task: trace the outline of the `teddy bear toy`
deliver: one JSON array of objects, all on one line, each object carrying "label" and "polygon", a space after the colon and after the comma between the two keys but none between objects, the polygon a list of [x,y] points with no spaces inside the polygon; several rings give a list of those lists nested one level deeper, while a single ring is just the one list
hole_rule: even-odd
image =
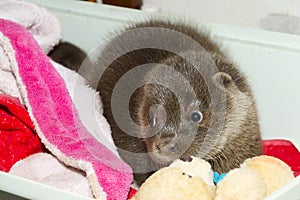
[{"label": "teddy bear toy", "polygon": [[259,156],[248,159],[238,168],[231,170],[225,175],[218,176],[217,174],[213,172],[209,163],[197,157],[192,157],[191,161],[175,160],[170,166],[160,169],[147,179],[141,186],[132,200],[165,200],[170,199],[175,200],[179,200],[187,199],[192,200],[196,199],[207,200],[261,200],[294,178],[291,168],[284,162],[274,157],[263,155],[265,156]]}]

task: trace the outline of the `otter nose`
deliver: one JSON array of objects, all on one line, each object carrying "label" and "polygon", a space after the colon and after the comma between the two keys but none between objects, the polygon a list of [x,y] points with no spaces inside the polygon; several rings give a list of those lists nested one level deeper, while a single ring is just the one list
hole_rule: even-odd
[{"label": "otter nose", "polygon": [[173,142],[170,140],[166,141],[165,139],[164,141],[160,141],[160,143],[156,145],[156,149],[157,149],[159,153],[166,154],[174,153],[178,152],[180,147],[179,143],[175,142]]},{"label": "otter nose", "polygon": [[177,151],[179,148],[179,144],[175,142],[176,143],[171,143],[168,148],[171,153],[173,153],[177,152]]}]

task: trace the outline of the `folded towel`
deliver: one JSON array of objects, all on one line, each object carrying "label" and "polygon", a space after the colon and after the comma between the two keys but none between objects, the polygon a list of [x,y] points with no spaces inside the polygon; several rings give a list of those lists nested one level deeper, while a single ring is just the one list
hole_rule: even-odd
[{"label": "folded towel", "polygon": [[32,3],[15,0],[0,0],[0,18],[5,19],[11,20],[18,23],[22,25],[32,34],[39,44],[42,50],[47,54],[59,41],[61,37],[61,32],[60,25],[56,17],[45,9],[36,5]]},{"label": "folded towel", "polygon": [[9,173],[25,178],[45,184],[52,186],[84,196],[93,197],[92,193],[89,186],[89,183],[85,176],[79,171],[69,167],[68,169],[65,165],[57,160],[57,159],[50,154],[44,153],[37,153],[17,162],[11,169]]},{"label": "folded towel", "polygon": [[68,165],[86,172],[94,196],[101,199],[126,199],[132,180],[132,172],[130,167],[122,161],[109,149],[94,138],[83,124],[76,108],[73,103],[66,85],[62,78],[50,62],[48,57],[44,54],[32,36],[24,27],[10,21],[1,19],[0,22],[0,45],[9,62],[9,67],[15,78],[21,95],[26,107],[33,122],[38,135],[47,149],[61,161]]},{"label": "folded towel", "polygon": [[91,88],[86,84],[86,80],[77,73],[55,62],[51,61],[52,64],[62,77],[64,80],[73,102],[75,106],[78,111],[80,119],[90,133],[117,156],[119,157],[119,155],[112,139],[110,127],[106,119],[103,115],[103,109],[101,100],[98,92]]},{"label": "folded towel", "polygon": [[[22,25],[32,34],[39,44],[43,51],[47,54],[59,41],[61,37],[61,30],[60,25],[57,18],[52,14],[45,9],[31,3],[15,0],[0,0],[0,18],[4,19],[8,19],[18,23]],[[3,51],[0,47],[0,67],[1,65],[0,74],[0,93],[8,94],[15,97],[19,97],[20,103],[24,103],[20,97],[21,96],[18,89],[14,75],[10,72],[7,57],[3,56]]]}]

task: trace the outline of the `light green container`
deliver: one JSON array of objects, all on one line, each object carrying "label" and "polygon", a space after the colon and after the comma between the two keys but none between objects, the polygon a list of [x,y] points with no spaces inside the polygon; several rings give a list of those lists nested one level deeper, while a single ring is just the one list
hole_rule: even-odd
[{"label": "light green container", "polygon": [[[256,30],[211,23],[193,21],[193,22],[210,29],[211,33],[215,39],[221,41],[228,50],[233,58],[247,75],[253,88],[258,107],[263,137],[263,139],[287,139],[292,141],[299,149],[300,143],[300,128],[299,124],[300,118],[300,37],[286,34]],[[63,39],[72,42],[81,47],[88,52],[92,50],[108,36],[110,32],[117,29],[121,25],[134,20],[140,20],[150,15],[139,11],[77,1],[65,0],[29,0],[44,7],[57,15],[62,25],[62,33]],[[4,173],[0,173],[0,190],[20,196],[28,199],[51,200],[56,199],[71,200],[82,200],[87,198],[77,196],[64,191],[20,178]],[[265,199],[267,200],[300,200],[300,175],[297,179]],[[9,199],[6,193],[0,191],[0,200]]]}]

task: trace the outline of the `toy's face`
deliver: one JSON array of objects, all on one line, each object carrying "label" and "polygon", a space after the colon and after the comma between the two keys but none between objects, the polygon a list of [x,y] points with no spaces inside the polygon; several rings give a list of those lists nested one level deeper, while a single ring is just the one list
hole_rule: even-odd
[{"label": "toy's face", "polygon": [[181,169],[177,167],[172,167],[170,168],[164,168],[158,171],[147,179],[145,183],[141,186],[136,195],[134,200],[142,200],[146,199],[151,200],[158,200],[175,199],[173,200],[185,199],[194,200],[198,199],[205,200],[212,200],[213,196],[213,188],[209,186],[203,181],[201,177],[198,176],[194,177],[186,173]]}]

